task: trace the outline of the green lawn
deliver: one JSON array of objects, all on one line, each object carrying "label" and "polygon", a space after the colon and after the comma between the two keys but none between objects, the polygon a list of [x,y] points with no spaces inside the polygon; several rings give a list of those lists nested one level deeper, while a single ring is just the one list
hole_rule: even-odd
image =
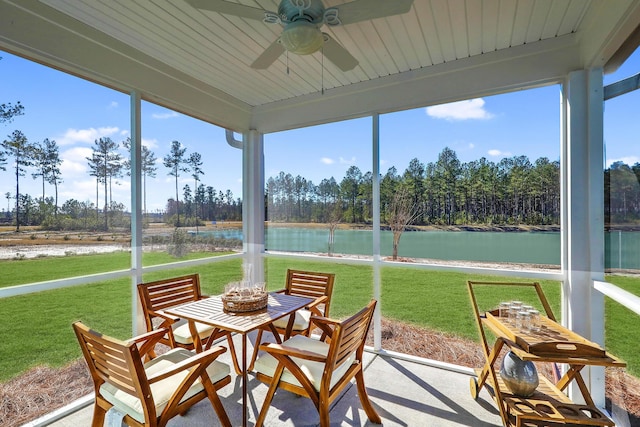
[{"label": "green lawn", "polygon": [[[72,255],[61,257],[46,257],[16,260],[4,260],[0,261],[2,268],[2,277],[0,277],[0,288],[5,287],[73,277],[128,269],[131,264],[131,253],[123,251],[104,254]],[[148,252],[143,254],[143,266],[149,266],[163,264],[178,261],[176,259],[164,252]],[[210,252],[204,253],[190,253],[179,261],[196,259],[213,256]],[[224,252],[216,255],[227,254],[231,252]]]},{"label": "green lawn", "polygon": [[[59,367],[80,356],[80,351],[70,325],[74,320],[81,320],[97,330],[121,338],[131,337],[131,284],[129,279],[120,279],[15,297],[0,299],[0,311],[4,325],[12,325],[3,334],[0,349],[0,381],[5,381],[36,365],[43,364]],[[478,341],[478,336],[466,285],[467,279],[505,281],[505,278],[447,272],[427,271],[408,268],[386,267],[381,271],[382,287],[382,316],[458,335]],[[286,268],[334,272],[336,276],[330,316],[339,318],[350,315],[366,304],[372,297],[373,269],[368,266],[302,261],[287,259],[267,258],[267,282],[270,290],[283,288]],[[0,278],[0,287],[15,285],[18,277],[24,283],[70,276],[70,271],[82,274],[121,268],[129,254],[110,254],[2,262],[3,274]],[[629,331],[640,331],[640,317],[607,299],[606,311],[607,345],[609,350],[629,363],[629,371],[636,375],[640,375],[640,357],[632,344],[637,340],[629,337]],[[197,271],[200,275],[204,294],[219,294],[226,283],[241,278],[242,271],[240,258],[211,264],[146,274],[143,280],[148,281]],[[507,294],[504,288],[489,288],[477,293],[481,310],[492,308],[501,300],[518,299],[534,303],[535,295],[523,291]],[[557,316],[559,311],[560,285],[556,282],[541,282],[545,292]],[[624,277],[610,277],[609,280],[636,294],[640,294],[640,280]],[[171,261],[169,257],[159,254],[156,259],[145,258],[146,265]]]}]

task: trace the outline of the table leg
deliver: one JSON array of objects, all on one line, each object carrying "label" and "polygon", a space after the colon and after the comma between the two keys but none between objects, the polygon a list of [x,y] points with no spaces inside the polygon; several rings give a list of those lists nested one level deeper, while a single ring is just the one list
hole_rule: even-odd
[{"label": "table leg", "polygon": [[242,337],[242,399],[243,421],[243,427],[247,427],[247,376],[247,361],[246,357],[247,339],[247,334],[243,332]]}]

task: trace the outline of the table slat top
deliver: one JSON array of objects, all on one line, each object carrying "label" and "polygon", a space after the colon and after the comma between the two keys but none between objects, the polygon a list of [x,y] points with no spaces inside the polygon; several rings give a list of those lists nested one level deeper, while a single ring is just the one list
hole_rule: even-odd
[{"label": "table slat top", "polygon": [[216,327],[233,332],[245,333],[270,323],[310,304],[314,299],[276,293],[269,293],[267,307],[258,311],[242,313],[233,313],[224,310],[221,296],[214,296],[163,310],[168,314],[185,319],[207,324]]}]

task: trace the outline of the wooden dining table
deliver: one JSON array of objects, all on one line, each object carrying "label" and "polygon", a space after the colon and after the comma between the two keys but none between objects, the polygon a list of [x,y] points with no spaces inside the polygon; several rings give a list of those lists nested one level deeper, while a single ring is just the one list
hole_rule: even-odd
[{"label": "wooden dining table", "polygon": [[242,338],[242,348],[241,367],[235,365],[236,373],[242,376],[242,389],[243,427],[247,426],[247,336],[249,332],[262,328],[269,327],[274,334],[276,341],[280,343],[280,337],[271,323],[285,316],[291,316],[289,332],[293,323],[293,318],[292,314],[310,304],[314,299],[278,293],[270,293],[268,297],[267,308],[255,311],[240,313],[225,311],[221,296],[214,296],[163,310],[168,314],[188,321],[194,341],[194,345],[197,352],[202,351],[203,347],[195,326],[196,322],[209,325],[219,330],[240,334]]}]

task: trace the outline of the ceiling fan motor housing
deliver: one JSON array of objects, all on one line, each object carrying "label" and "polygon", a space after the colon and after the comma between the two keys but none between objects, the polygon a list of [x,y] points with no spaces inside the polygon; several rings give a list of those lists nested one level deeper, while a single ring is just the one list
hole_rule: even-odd
[{"label": "ceiling fan motor housing", "polygon": [[322,22],[325,8],[321,0],[282,0],[279,5],[278,10],[278,14],[281,20],[285,25],[291,22],[302,20],[310,22],[314,24],[321,24]]}]

